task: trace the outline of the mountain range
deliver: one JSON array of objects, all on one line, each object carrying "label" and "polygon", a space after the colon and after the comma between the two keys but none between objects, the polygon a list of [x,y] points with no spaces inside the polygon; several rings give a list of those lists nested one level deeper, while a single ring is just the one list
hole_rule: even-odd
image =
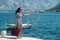
[{"label": "mountain range", "polygon": [[48,12],[60,12],[60,3],[58,3],[55,7],[51,8],[46,10],[46,9],[43,11]]}]

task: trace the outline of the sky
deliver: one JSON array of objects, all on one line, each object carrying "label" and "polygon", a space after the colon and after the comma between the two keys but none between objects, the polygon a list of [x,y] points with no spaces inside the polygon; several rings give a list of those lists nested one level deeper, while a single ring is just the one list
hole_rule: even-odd
[{"label": "sky", "polygon": [[0,0],[0,10],[15,10],[19,7],[21,7],[25,10],[40,10],[49,9],[55,7],[59,2],[60,4],[60,0]]}]

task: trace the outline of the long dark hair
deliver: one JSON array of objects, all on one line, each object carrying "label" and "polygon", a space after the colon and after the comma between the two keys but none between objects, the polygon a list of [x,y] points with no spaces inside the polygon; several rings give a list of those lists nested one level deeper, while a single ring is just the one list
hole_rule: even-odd
[{"label": "long dark hair", "polygon": [[21,7],[20,7],[16,10],[16,14],[20,12],[18,11],[21,10]]}]

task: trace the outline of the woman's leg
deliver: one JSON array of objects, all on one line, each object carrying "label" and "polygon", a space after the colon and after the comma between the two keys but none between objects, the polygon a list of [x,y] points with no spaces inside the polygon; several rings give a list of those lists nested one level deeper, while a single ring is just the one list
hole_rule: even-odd
[{"label": "woman's leg", "polygon": [[19,33],[17,36],[17,38],[20,38],[20,34],[22,30],[22,24],[18,25],[21,27],[18,27]]}]

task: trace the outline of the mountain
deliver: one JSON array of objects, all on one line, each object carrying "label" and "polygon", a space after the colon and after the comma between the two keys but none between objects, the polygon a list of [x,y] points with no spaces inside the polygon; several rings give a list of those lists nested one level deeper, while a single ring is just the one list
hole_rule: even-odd
[{"label": "mountain", "polygon": [[45,10],[45,12],[60,12],[60,4],[59,2],[56,6],[50,9]]}]

